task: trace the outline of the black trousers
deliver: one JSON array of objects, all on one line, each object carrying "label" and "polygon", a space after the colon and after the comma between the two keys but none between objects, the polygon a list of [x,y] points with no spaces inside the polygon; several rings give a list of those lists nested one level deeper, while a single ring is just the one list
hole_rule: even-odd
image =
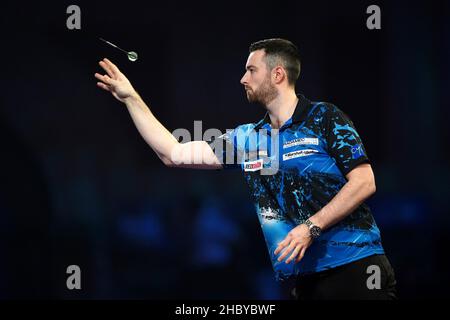
[{"label": "black trousers", "polygon": [[292,293],[294,299],[301,300],[397,300],[396,283],[394,271],[389,261],[385,255],[373,255],[329,270],[308,275],[300,276],[296,279],[296,284]]}]

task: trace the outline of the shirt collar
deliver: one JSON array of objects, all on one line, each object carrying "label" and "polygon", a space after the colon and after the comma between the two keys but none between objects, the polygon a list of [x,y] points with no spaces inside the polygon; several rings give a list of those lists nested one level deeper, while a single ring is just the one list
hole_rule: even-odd
[{"label": "shirt collar", "polygon": [[[311,104],[311,101],[308,99],[302,94],[296,94],[299,100],[292,116],[290,119],[292,120],[290,124],[289,122],[289,118],[288,121],[282,126],[289,126],[293,124],[298,123],[303,121],[307,113],[308,106]],[[254,130],[258,130],[259,129],[266,124],[268,124],[270,129],[270,117],[268,112],[267,111],[263,119],[258,122],[255,127]]]}]

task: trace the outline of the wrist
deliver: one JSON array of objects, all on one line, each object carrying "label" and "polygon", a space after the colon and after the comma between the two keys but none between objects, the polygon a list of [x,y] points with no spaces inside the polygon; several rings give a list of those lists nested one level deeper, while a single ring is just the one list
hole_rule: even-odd
[{"label": "wrist", "polygon": [[124,97],[123,101],[127,106],[134,103],[139,102],[137,101],[141,100],[141,99],[139,95],[135,90],[134,92],[125,98]]},{"label": "wrist", "polygon": [[320,211],[314,215],[308,218],[308,220],[312,222],[315,226],[317,226],[322,230],[326,229],[325,228],[325,224],[322,218],[322,212]]},{"label": "wrist", "polygon": [[313,240],[319,237],[322,233],[322,229],[318,226],[313,223],[310,219],[308,219],[303,223],[309,230],[309,232],[310,236]]}]

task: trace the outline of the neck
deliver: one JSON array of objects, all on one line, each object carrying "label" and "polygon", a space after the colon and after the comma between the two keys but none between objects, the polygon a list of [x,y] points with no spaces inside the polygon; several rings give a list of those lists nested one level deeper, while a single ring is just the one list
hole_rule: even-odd
[{"label": "neck", "polygon": [[269,103],[266,107],[268,111],[271,123],[272,129],[279,129],[287,120],[291,118],[295,110],[298,100],[294,90],[290,90],[283,94],[280,93],[276,98]]}]

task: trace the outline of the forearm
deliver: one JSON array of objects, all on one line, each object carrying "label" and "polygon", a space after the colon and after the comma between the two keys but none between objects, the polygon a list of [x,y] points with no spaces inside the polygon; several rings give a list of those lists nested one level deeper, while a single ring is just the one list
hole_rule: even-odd
[{"label": "forearm", "polygon": [[106,76],[95,72],[95,78],[98,78],[97,86],[110,93],[117,99],[125,104],[136,127],[143,138],[163,162],[166,166],[175,167],[182,167],[204,169],[221,169],[222,165],[209,144],[204,141],[192,141],[183,143],[179,143],[175,137],[157,120],[148,107],[134,89],[128,80],[112,62],[105,58],[98,64],[107,72]]},{"label": "forearm", "polygon": [[176,139],[156,118],[145,103],[137,93],[124,100],[124,102],[137,129],[143,138],[165,164],[171,163],[170,162],[173,149],[180,143]]},{"label": "forearm", "polygon": [[309,220],[321,228],[323,231],[327,229],[343,219],[351,213],[365,200],[375,192],[375,184],[373,180],[355,179],[347,182],[330,202],[326,205],[314,215]]}]

